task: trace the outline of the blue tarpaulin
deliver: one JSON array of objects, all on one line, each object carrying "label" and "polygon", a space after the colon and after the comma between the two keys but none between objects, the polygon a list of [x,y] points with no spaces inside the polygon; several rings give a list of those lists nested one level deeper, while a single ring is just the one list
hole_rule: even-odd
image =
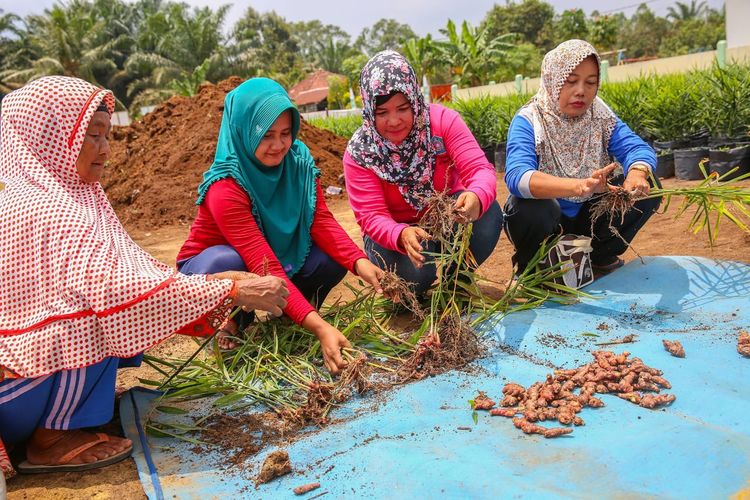
[{"label": "blue tarpaulin", "polygon": [[[255,488],[252,478],[271,449],[263,449],[241,469],[227,468],[223,450],[195,453],[193,445],[177,440],[143,435],[141,423],[155,396],[151,391],[134,389],[121,398],[121,416],[126,435],[136,443],[134,455],[144,489],[149,498],[291,498],[293,487],[318,480],[322,486],[307,497],[326,492],[325,498],[361,497],[390,498],[434,497],[459,498],[529,497],[538,498],[600,498],[604,497],[719,498],[750,494],[750,360],[736,353],[738,330],[750,328],[750,265],[690,257],[657,257],[631,263],[587,287],[588,297],[573,305],[552,304],[507,316],[500,323],[483,325],[482,334],[488,339],[489,355],[475,362],[474,369],[447,373],[400,387],[380,397],[355,400],[333,413],[335,417],[351,417],[286,446],[295,472]],[[567,436],[551,439],[521,433],[509,419],[480,412],[475,424],[468,402],[480,389],[497,399],[505,382],[514,381],[527,386],[542,379],[555,368],[572,368],[591,362],[595,344],[627,335],[638,334],[637,343],[603,347],[618,352],[628,350],[651,366],[663,370],[677,398],[673,404],[660,410],[647,410],[611,395],[602,395],[605,408],[586,408],[579,414],[587,423]],[[662,347],[662,339],[679,340],[687,351],[684,359],[670,356]]]}]

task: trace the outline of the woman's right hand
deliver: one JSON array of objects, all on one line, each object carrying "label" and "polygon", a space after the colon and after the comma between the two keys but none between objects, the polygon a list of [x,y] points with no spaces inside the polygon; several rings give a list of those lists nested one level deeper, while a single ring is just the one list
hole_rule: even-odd
[{"label": "woman's right hand", "polygon": [[236,289],[235,304],[242,307],[245,311],[254,310],[264,310],[277,317],[281,316],[287,304],[287,298],[289,295],[285,280],[274,276],[265,276],[248,279],[243,279],[235,282]]},{"label": "woman's right hand", "polygon": [[618,166],[615,162],[593,171],[590,177],[576,180],[575,191],[575,196],[580,197],[588,197],[596,193],[608,192],[609,188],[607,180],[611,172]]},{"label": "woman's right hand", "polygon": [[424,255],[422,254],[423,248],[422,243],[425,241],[431,240],[431,236],[421,228],[414,226],[410,226],[403,229],[400,234],[398,240],[399,245],[404,249],[407,255],[415,267],[415,268],[419,269],[423,266],[425,259]]}]

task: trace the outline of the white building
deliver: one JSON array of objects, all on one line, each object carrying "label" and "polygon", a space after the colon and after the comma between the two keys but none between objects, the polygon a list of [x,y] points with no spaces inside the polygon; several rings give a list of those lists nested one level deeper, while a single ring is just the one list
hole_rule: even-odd
[{"label": "white building", "polygon": [[725,0],[726,16],[726,36],[728,48],[746,46],[750,46],[750,30],[747,25],[750,20],[750,0]]}]

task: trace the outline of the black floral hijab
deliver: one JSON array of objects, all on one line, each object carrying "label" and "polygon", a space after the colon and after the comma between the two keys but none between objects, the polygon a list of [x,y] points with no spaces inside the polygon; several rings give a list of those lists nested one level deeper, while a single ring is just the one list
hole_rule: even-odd
[{"label": "black floral hijab", "polygon": [[[379,178],[387,182],[397,185],[406,202],[419,211],[433,192],[432,180],[435,163],[435,155],[432,150],[429,117],[429,107],[425,102],[420,90],[414,70],[406,59],[395,51],[382,51],[370,59],[361,72],[360,81],[360,90],[363,103],[363,125],[354,133],[347,146],[347,151],[360,166],[374,171]],[[414,116],[414,126],[402,144],[396,145],[381,136],[377,131],[375,125],[376,97],[401,91],[410,103]]]}]

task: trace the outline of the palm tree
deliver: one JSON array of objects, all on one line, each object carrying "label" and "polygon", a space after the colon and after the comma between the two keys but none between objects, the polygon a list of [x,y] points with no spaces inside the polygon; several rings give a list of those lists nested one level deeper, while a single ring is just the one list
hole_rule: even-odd
[{"label": "palm tree", "polygon": [[702,0],[699,2],[696,0],[691,0],[690,4],[684,3],[677,1],[674,6],[668,8],[667,18],[671,18],[675,21],[685,21],[702,17],[707,13],[707,8],[706,1]]},{"label": "palm tree", "polygon": [[192,93],[204,80],[215,81],[213,75],[222,75],[225,54],[221,47],[223,40],[221,30],[229,5],[224,6],[215,11],[207,7],[190,11],[186,4],[169,3],[163,8],[154,2],[155,9],[143,17],[136,41],[136,49],[125,61],[122,74],[130,78],[127,88],[127,98],[132,101],[130,107],[135,109],[160,102],[177,93]]},{"label": "palm tree", "polygon": [[317,40],[314,52],[315,61],[318,67],[333,73],[341,74],[343,70],[342,65],[343,61],[350,55],[351,48],[345,40],[334,40],[334,37],[328,36],[325,40]]},{"label": "palm tree", "polygon": [[[11,57],[18,49],[15,45],[14,40],[22,36],[23,32],[19,28],[17,24],[21,19],[13,13],[6,13],[0,8],[0,65],[0,95],[4,95],[19,87],[11,82],[6,81],[5,75],[8,64]],[[5,36],[10,35],[11,37]]]},{"label": "palm tree", "polygon": [[7,81],[22,83],[41,76],[50,75],[62,75],[79,77],[101,86],[108,86],[108,77],[117,73],[117,66],[113,59],[132,43],[132,39],[125,33],[115,36],[108,30],[109,25],[108,20],[102,17],[96,5],[83,0],[74,0],[66,4],[58,4],[46,11],[44,15],[30,16],[28,20],[28,38],[31,60],[29,66],[8,70],[2,75]]}]

